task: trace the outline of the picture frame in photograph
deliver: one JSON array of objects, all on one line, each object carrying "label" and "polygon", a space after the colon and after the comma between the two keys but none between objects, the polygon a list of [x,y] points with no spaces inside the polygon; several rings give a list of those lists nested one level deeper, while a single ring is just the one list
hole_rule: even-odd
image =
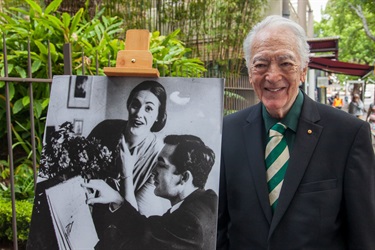
[{"label": "picture frame in photograph", "polygon": [[75,135],[82,135],[83,129],[83,120],[75,119],[74,118],[73,124],[74,128],[73,129],[75,133]]},{"label": "picture frame in photograph", "polygon": [[91,76],[72,76],[74,75],[70,76],[70,82],[68,100],[68,108],[90,108],[90,100],[92,89],[92,85],[93,77]]}]

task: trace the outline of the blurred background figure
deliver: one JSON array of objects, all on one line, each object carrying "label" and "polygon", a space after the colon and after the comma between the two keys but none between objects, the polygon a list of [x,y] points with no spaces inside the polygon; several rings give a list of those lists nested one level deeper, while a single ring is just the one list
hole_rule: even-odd
[{"label": "blurred background figure", "polygon": [[343,105],[343,101],[341,97],[340,98],[339,94],[336,94],[334,99],[333,100],[332,106],[339,109],[342,109]]},{"label": "blurred background figure", "polygon": [[349,107],[348,112],[353,115],[357,117],[358,118],[362,119],[363,116],[366,111],[365,110],[364,105],[358,94],[353,94],[353,97],[349,105]]},{"label": "blurred background figure", "polygon": [[372,141],[374,150],[375,152],[375,102],[371,104],[370,104],[366,118],[366,121],[370,124],[372,136]]}]

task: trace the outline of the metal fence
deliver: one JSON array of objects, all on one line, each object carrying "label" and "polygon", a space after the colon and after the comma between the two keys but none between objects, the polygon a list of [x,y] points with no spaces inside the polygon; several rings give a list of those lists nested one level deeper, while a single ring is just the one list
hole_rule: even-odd
[{"label": "metal fence", "polygon": [[[52,69],[51,54],[48,45],[48,53],[47,78],[33,78],[32,73],[32,66],[30,46],[30,42],[29,41],[27,51],[28,55],[27,70],[27,77],[25,78],[8,76],[8,59],[6,43],[6,39],[3,35],[3,51],[4,77],[0,77],[0,82],[5,82],[6,123],[7,133],[7,139],[8,157],[10,173],[10,186],[12,205],[12,219],[13,241],[13,249],[18,250],[17,233],[17,224],[16,220],[17,216],[16,212],[15,181],[14,153],[12,147],[13,143],[12,132],[12,118],[10,94],[10,83],[23,84],[28,85],[30,102],[29,116],[30,122],[30,134],[32,149],[32,161],[34,176],[34,188],[35,190],[37,177],[37,166],[35,138],[35,132],[34,109],[33,111],[34,102],[33,85],[40,83],[52,83]],[[229,113],[242,109],[257,102],[254,92],[249,86],[248,76],[241,76],[227,73],[227,74],[208,72],[202,77],[216,77],[225,78],[225,85],[224,108]],[[64,75],[72,75],[72,60],[70,44],[66,44],[63,49],[64,59]],[[96,65],[96,75],[100,71]],[[82,72],[85,72],[83,68]]]}]

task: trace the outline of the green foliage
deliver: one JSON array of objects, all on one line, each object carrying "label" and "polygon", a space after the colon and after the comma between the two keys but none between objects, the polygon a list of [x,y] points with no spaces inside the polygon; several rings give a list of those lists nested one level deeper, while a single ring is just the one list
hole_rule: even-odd
[{"label": "green foliage", "polygon": [[363,25],[361,20],[352,8],[349,7],[350,4],[354,5],[359,4],[361,5],[367,20],[370,29],[375,35],[375,16],[369,5],[363,4],[367,1],[343,0],[329,0],[323,14],[323,18],[320,23],[315,23],[314,28],[314,32],[317,37],[327,37],[338,36],[340,37],[339,44],[339,59],[342,61],[365,64],[372,64],[375,60],[374,54],[375,48],[375,42],[366,36]]},{"label": "green foliage", "polygon": [[[351,6],[361,6],[369,27],[370,32],[375,36],[375,7],[372,0],[372,4],[367,0],[330,0],[327,4],[326,9],[324,10],[321,22],[314,24],[314,32],[316,37],[328,37],[339,36],[339,59],[340,61],[371,65],[375,64],[375,58],[374,54],[375,48],[375,41],[371,40],[366,34],[362,21]],[[358,77],[338,75],[340,82],[344,82],[346,80],[357,80]],[[374,75],[369,77],[374,79]]]},{"label": "green foliage", "polygon": [[[233,100],[245,102],[247,100],[244,97],[239,94],[235,93],[231,91],[226,90],[225,92],[224,90],[224,97],[227,101],[228,100],[232,99]],[[224,116],[237,112],[239,110],[229,109],[224,109]]]},{"label": "green foliage", "polygon": [[[15,187],[14,185],[15,196],[16,200],[27,200],[32,203],[34,195],[34,178],[33,171],[29,164],[22,164],[17,167],[14,173],[14,179]],[[10,173],[9,168],[0,165],[0,199],[4,200],[11,201],[11,190],[9,181]]]},{"label": "green foliage", "polygon": [[[17,222],[17,238],[20,243],[26,243],[28,236],[33,204],[27,201],[16,201],[15,208],[16,206]],[[0,239],[6,239],[10,241],[14,240],[13,239],[12,224],[12,205],[11,201],[4,200],[0,198]]]},{"label": "green foliage", "polygon": [[[80,9],[75,15],[71,16],[65,12],[61,14],[56,11],[63,0],[55,0],[43,9],[35,1],[26,0],[29,9],[12,7],[0,14],[0,31],[6,37],[6,41],[8,70],[7,75],[11,77],[19,77],[24,78],[30,76],[34,78],[48,78],[49,73],[53,75],[63,75],[63,47],[65,43],[72,43],[73,74],[83,74],[83,62],[85,66],[85,74],[94,74],[97,57],[100,69],[108,65],[108,58],[114,58],[121,46],[117,46],[119,40],[115,38],[123,32],[121,26],[123,21],[116,17],[103,17],[103,10],[90,20],[84,19],[84,10]],[[50,84],[46,83],[23,84],[9,83],[10,94],[11,116],[13,123],[12,129],[14,140],[13,148],[19,152],[25,152],[16,158],[16,164],[24,163],[25,159],[30,160],[31,152],[30,123],[30,89],[32,89],[33,101],[33,113],[35,122],[37,151],[37,163],[40,159],[41,142],[49,100]],[[5,95],[0,95],[0,120],[5,122],[0,122],[0,137],[4,140],[6,131],[5,114]],[[0,63],[1,76],[5,75],[4,58],[1,54]],[[30,46],[31,66],[31,71],[27,72],[28,62],[28,54],[26,49]],[[48,72],[48,55],[50,51],[53,68],[51,72]],[[5,82],[0,83],[0,89],[5,93]],[[85,56],[82,62],[82,52]]]},{"label": "green foliage", "polygon": [[263,10],[269,4],[269,0],[183,0],[161,0],[157,1],[139,0],[130,0],[126,1],[118,0],[103,0],[103,4],[109,14],[122,16],[126,21],[125,25],[126,29],[133,28],[146,28],[149,30],[159,30],[163,36],[181,28],[179,38],[186,43],[187,47],[191,48],[191,55],[215,66],[219,66],[222,71],[239,73],[242,68],[242,43],[247,33],[256,22],[258,22],[264,13]]},{"label": "green foliage", "polygon": [[185,47],[181,41],[177,39],[177,35],[181,32],[178,28],[177,30],[173,32],[167,36],[160,36],[160,32],[157,31],[152,33],[150,41],[150,51],[153,55],[153,61],[154,67],[158,68],[159,71],[162,76],[172,76],[195,77],[201,77],[203,72],[207,71],[206,70],[203,65],[203,62],[198,59],[194,58],[187,58],[186,54],[190,54],[191,50]]}]

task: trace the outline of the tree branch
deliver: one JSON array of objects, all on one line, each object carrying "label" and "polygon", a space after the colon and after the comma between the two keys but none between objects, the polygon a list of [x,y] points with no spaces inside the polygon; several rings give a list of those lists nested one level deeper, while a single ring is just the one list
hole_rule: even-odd
[{"label": "tree branch", "polygon": [[350,8],[352,8],[360,18],[362,21],[366,35],[372,40],[375,41],[375,37],[371,32],[368,26],[367,21],[363,13],[362,9],[360,5],[354,6],[350,3],[349,4]]}]

